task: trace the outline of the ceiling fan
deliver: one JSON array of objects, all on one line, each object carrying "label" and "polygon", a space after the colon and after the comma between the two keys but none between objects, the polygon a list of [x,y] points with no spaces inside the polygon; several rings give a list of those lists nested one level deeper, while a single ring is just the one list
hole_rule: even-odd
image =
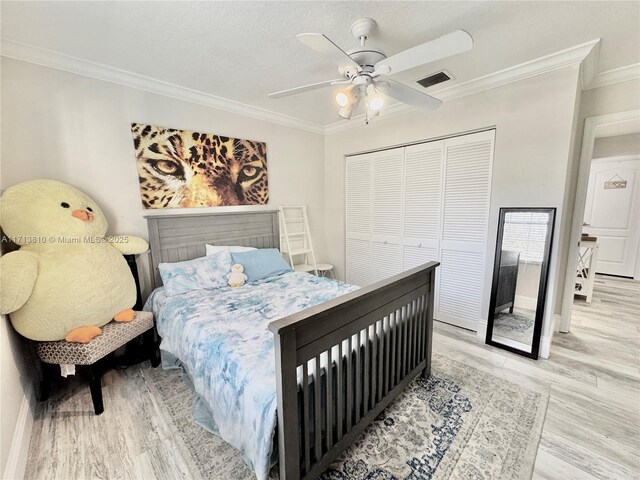
[{"label": "ceiling fan", "polygon": [[349,119],[357,106],[364,99],[366,111],[365,122],[368,123],[370,118],[378,115],[384,104],[384,96],[391,97],[406,104],[429,111],[435,110],[443,102],[431,96],[388,78],[396,73],[470,50],[473,46],[473,39],[465,30],[457,30],[389,57],[379,48],[366,45],[367,41],[377,28],[377,23],[372,18],[363,18],[355,21],[351,27],[352,34],[360,43],[360,47],[345,52],[324,34],[318,33],[304,33],[296,35],[300,41],[338,66],[339,78],[275,92],[268,95],[272,98],[281,98],[309,91],[333,86],[344,85],[337,93],[335,99],[340,108],[338,114],[345,119]]}]

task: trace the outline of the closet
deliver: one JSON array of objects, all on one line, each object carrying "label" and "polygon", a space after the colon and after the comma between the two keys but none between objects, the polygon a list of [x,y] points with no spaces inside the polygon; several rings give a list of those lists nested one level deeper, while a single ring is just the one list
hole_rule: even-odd
[{"label": "closet", "polygon": [[495,129],[482,132],[347,157],[346,164],[346,282],[363,286],[433,260],[441,261],[441,266],[437,271],[434,315],[436,319],[474,330],[483,315],[481,311],[482,299],[489,293],[484,284],[484,275]]}]

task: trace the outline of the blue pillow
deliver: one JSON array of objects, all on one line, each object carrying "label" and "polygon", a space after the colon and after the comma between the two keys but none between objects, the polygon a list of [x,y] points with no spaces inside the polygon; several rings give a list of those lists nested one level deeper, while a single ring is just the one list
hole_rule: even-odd
[{"label": "blue pillow", "polygon": [[176,295],[188,292],[194,290],[220,288],[228,285],[226,275],[230,272],[231,266],[231,260],[229,252],[221,252],[217,254],[203,257],[187,261],[172,263],[160,263],[158,267],[167,295]]},{"label": "blue pillow", "polygon": [[255,282],[259,280],[292,271],[291,267],[282,257],[278,249],[259,249],[245,252],[231,252],[232,264],[241,264],[244,268],[244,272],[248,278],[248,282]]}]

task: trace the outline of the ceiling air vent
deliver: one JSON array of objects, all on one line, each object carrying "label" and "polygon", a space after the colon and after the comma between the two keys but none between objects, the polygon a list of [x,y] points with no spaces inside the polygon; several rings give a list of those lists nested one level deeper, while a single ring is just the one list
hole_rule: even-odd
[{"label": "ceiling air vent", "polygon": [[416,81],[418,84],[425,88],[427,88],[450,80],[454,78],[449,72],[444,70],[437,73],[428,76],[424,78]]}]

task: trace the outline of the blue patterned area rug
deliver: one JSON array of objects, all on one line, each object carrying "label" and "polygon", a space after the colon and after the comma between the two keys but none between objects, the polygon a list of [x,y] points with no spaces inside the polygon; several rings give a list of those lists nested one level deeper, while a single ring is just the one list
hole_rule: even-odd
[{"label": "blue patterned area rug", "polygon": [[[531,390],[442,356],[435,354],[431,377],[425,380],[418,378],[366,429],[364,433],[322,476],[322,480],[379,480],[406,479],[410,480],[471,479],[531,479],[548,400],[547,393]],[[195,424],[191,412],[191,390],[176,372],[157,369],[144,371],[152,391],[156,391],[173,431],[176,444],[196,479],[230,479],[248,480],[256,478],[246,466],[238,452],[223,441]],[[271,478],[277,478],[277,471],[273,468]]]}]

